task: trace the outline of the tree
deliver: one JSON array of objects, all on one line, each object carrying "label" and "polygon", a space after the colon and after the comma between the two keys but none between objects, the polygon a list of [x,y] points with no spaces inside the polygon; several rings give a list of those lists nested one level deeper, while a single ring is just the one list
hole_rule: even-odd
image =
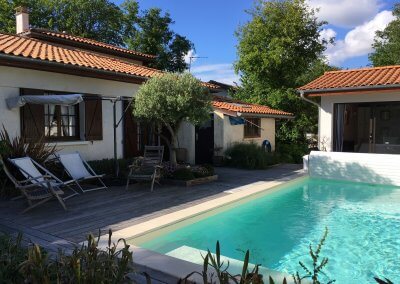
[{"label": "tree", "polygon": [[377,31],[376,34],[373,45],[372,45],[375,51],[368,56],[374,67],[375,66],[396,65],[400,64],[400,3],[396,3],[392,12],[396,19],[389,23],[387,27],[382,31]]},{"label": "tree", "polygon": [[188,64],[184,61],[184,57],[195,45],[186,38],[172,31],[170,26],[175,22],[171,18],[169,13],[161,14],[161,9],[157,8],[152,8],[145,11],[138,21],[138,28],[135,36],[131,38],[127,38],[127,43],[128,47],[144,53],[157,55],[158,59],[152,66],[159,69],[174,72],[182,72],[188,68]]},{"label": "tree", "polygon": [[65,31],[71,34],[90,38],[112,44],[119,45],[123,45],[124,33],[125,16],[122,10],[116,5],[110,1],[106,0],[32,0],[28,1],[24,0],[0,0],[0,30],[4,32],[15,33],[15,7],[22,5],[30,7],[30,22],[33,27],[37,27],[60,31]]},{"label": "tree", "polygon": [[326,40],[320,39],[320,31],[326,22],[320,21],[316,18],[314,10],[307,6],[304,0],[284,0],[282,1],[260,1],[250,13],[252,20],[239,28],[236,34],[239,40],[238,49],[238,59],[235,65],[235,69],[241,76],[242,86],[237,93],[238,98],[252,102],[264,104],[290,112],[295,113],[295,119],[282,123],[278,129],[277,137],[278,141],[291,142],[305,141],[305,133],[309,131],[315,131],[317,123],[317,108],[301,100],[295,92],[295,88],[304,84],[321,75],[329,66],[324,62],[322,53],[326,48],[326,44],[334,39]]},{"label": "tree", "polygon": [[134,98],[134,107],[133,112],[136,117],[155,123],[166,128],[170,135],[170,138],[162,137],[167,143],[170,153],[170,160],[172,164],[176,165],[176,155],[175,150],[178,146],[178,141],[177,132],[184,121],[197,125],[209,119],[209,115],[212,110],[211,105],[211,96],[207,88],[203,87],[200,81],[188,73],[179,75],[170,73],[166,73],[165,75],[152,78],[140,87]]},{"label": "tree", "polygon": [[132,49],[157,56],[157,61],[151,66],[159,69],[174,72],[182,72],[189,67],[184,60],[184,56],[192,49],[194,49],[193,43],[183,36],[174,32],[170,26],[174,23],[168,12],[163,15],[161,9],[155,8],[139,13],[139,3],[135,0],[125,0],[119,7],[109,0],[0,0],[0,32],[15,33],[15,7],[22,5],[27,6],[30,10],[30,22],[32,27],[63,31],[75,35],[89,38],[107,43]]}]

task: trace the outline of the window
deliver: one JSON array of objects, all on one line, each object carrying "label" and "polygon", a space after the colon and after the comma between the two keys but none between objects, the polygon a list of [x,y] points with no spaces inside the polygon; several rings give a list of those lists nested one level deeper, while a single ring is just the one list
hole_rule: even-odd
[{"label": "window", "polygon": [[44,105],[44,111],[45,133],[45,137],[51,140],[75,140],[79,138],[79,109],[78,105],[71,106],[51,105]]},{"label": "window", "polygon": [[[27,141],[36,141],[42,137],[49,141],[70,141],[83,139],[88,141],[103,140],[102,102],[101,98],[96,95],[91,95],[85,94],[84,98],[84,102],[78,105],[68,106],[44,104],[26,104],[21,109],[21,134]],[[21,89],[21,95],[35,95],[39,96],[64,94],[66,93],[48,92],[43,90],[31,89]]]},{"label": "window", "polygon": [[261,119],[259,118],[245,118],[244,131],[244,138],[256,138],[261,136]]}]

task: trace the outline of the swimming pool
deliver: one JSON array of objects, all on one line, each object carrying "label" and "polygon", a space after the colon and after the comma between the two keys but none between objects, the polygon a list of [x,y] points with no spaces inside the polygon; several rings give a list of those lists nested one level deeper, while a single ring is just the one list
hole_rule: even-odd
[{"label": "swimming pool", "polygon": [[197,258],[201,257],[197,250],[214,250],[216,241],[220,241],[222,254],[229,258],[242,260],[245,252],[249,248],[251,262],[279,271],[290,273],[297,271],[302,272],[298,264],[299,260],[308,263],[310,258],[308,252],[309,243],[317,244],[324,231],[326,225],[329,229],[329,234],[321,255],[330,258],[326,271],[327,277],[336,279],[338,283],[353,283],[354,279],[361,283],[374,283],[373,276],[384,276],[395,282],[400,281],[398,262],[400,258],[400,239],[398,235],[400,231],[400,188],[307,178],[264,194],[246,202],[195,222],[138,243],[132,242],[144,248],[186,259],[188,254],[198,253]]}]

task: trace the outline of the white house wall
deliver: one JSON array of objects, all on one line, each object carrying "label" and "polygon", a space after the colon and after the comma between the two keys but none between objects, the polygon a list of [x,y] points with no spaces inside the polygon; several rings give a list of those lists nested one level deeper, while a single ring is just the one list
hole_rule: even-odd
[{"label": "white house wall", "polygon": [[182,148],[186,148],[187,150],[187,162],[191,164],[195,164],[195,126],[192,124],[185,122],[184,122],[178,131],[178,137],[179,147]]},{"label": "white house wall", "polygon": [[381,92],[377,91],[376,93],[362,94],[352,94],[329,96],[321,96],[321,105],[319,115],[319,137],[320,149],[324,148],[328,151],[331,151],[333,146],[333,109],[335,103],[350,103],[373,102],[381,102],[396,101],[400,101],[400,92]]},{"label": "white house wall", "polygon": [[224,152],[228,148],[234,143],[241,142],[253,142],[261,146],[264,140],[269,140],[271,144],[273,150],[275,150],[275,118],[261,118],[261,136],[258,138],[244,138],[244,125],[231,125],[229,120],[229,116],[222,113],[218,111],[215,111],[214,120],[214,141],[215,147],[222,147]]},{"label": "white house wall", "polygon": [[[12,110],[8,110],[5,100],[7,97],[19,96],[21,88],[41,89],[54,91],[93,94],[104,96],[125,96],[130,97],[138,90],[139,85],[135,84],[99,79],[69,75],[11,67],[0,66],[0,121],[12,135],[20,135],[20,116],[19,109]],[[64,152],[75,151],[80,151],[86,159],[91,160],[109,158],[113,158],[113,107],[111,102],[107,101],[103,101],[103,140],[99,141],[87,141],[65,142],[57,143],[59,149]],[[123,125],[122,122],[117,130],[118,157],[123,157]],[[117,119],[121,118],[122,110],[122,104],[120,101],[117,105]]]}]

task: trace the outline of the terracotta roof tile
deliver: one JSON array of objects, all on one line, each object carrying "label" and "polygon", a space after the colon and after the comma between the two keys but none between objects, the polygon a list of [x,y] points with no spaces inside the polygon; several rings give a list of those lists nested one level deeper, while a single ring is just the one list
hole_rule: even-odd
[{"label": "terracotta roof tile", "polygon": [[[103,70],[117,73],[142,77],[146,79],[164,74],[163,71],[140,65],[125,60],[98,54],[72,47],[60,46],[36,39],[23,37],[24,36],[6,34],[0,33],[0,54],[6,54],[12,56],[23,57],[69,65],[89,68],[95,71]],[[218,86],[208,83],[202,82],[203,85],[211,89],[218,89]]]},{"label": "terracotta roof tile", "polygon": [[2,34],[0,32],[0,53],[16,56],[20,56],[52,62],[56,62],[61,63],[91,68],[95,70],[103,70],[149,78],[162,74],[162,71],[155,69],[139,65],[129,62],[77,49],[58,46],[54,45],[34,39],[21,37],[16,35]]},{"label": "terracotta roof tile", "polygon": [[213,107],[219,109],[228,111],[244,113],[249,114],[263,114],[267,115],[288,116],[293,116],[293,114],[279,110],[273,109],[267,106],[255,104],[246,103],[241,101],[215,95],[213,99]]},{"label": "terracotta roof tile", "polygon": [[53,37],[71,41],[81,43],[106,49],[120,52],[146,58],[148,59],[152,59],[156,58],[156,56],[135,51],[109,44],[91,39],[78,36],[71,35],[71,34],[48,30],[35,28],[36,29],[32,29],[27,33],[37,33],[42,34]]},{"label": "terracotta roof tile", "polygon": [[383,86],[400,84],[400,65],[398,66],[389,66],[357,69],[334,71],[326,72],[325,74],[318,78],[299,88],[297,90],[310,91],[314,91],[323,90],[330,91],[329,89],[343,89],[364,87],[371,86]]}]

